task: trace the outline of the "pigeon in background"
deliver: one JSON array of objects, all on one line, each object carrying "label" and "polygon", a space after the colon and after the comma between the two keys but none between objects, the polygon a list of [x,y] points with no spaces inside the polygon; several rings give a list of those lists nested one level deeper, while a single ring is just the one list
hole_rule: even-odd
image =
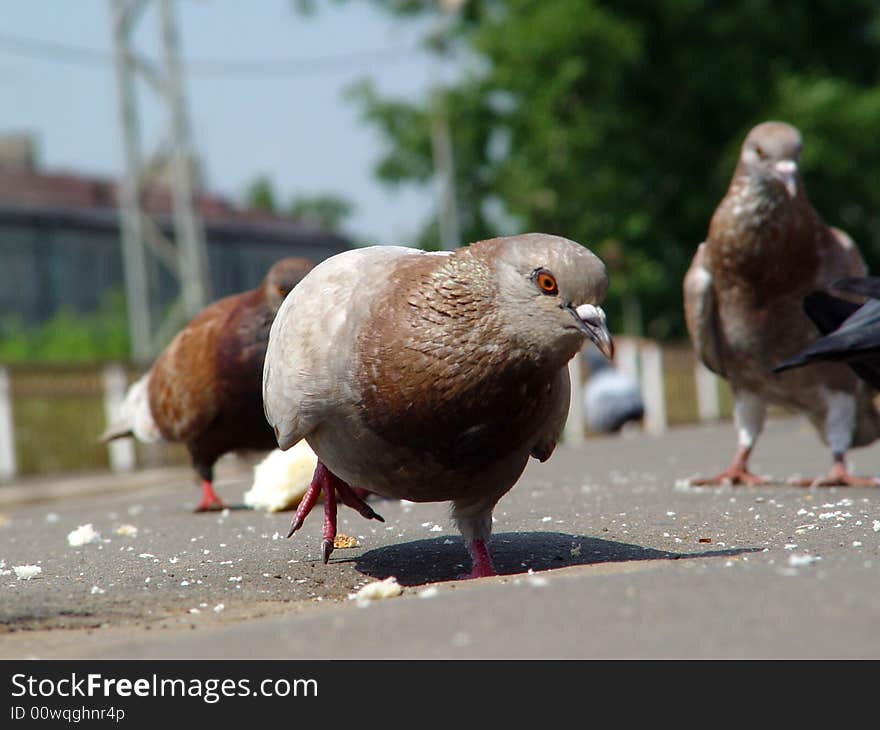
[{"label": "pigeon in background", "polygon": [[773,371],[778,372],[823,361],[845,361],[859,377],[874,388],[880,390],[880,277],[862,277],[846,279],[833,283],[832,290],[869,297],[868,301],[861,305],[822,291],[813,292],[804,299],[804,309],[823,335],[794,357],[776,367]]},{"label": "pigeon in background", "polygon": [[641,421],[644,415],[644,404],[639,384],[634,378],[618,369],[610,362],[591,344],[587,344],[583,351],[583,357],[589,368],[589,376],[584,386],[583,397],[583,410],[588,427],[593,431],[603,433],[614,433],[620,431],[628,423]]},{"label": "pigeon in background", "polygon": [[120,418],[101,435],[101,441],[133,436],[144,442],[182,442],[189,452],[193,467],[202,481],[202,496],[195,512],[221,509],[225,506],[213,489],[213,467],[218,458],[227,452],[242,450],[270,450],[276,446],[273,431],[266,422],[262,407],[261,391],[263,363],[271,324],[281,303],[312,266],[305,258],[287,258],[274,263],[258,288],[218,300],[205,308],[179,332],[156,360],[148,372],[128,389]]},{"label": "pigeon in background", "polygon": [[842,363],[827,362],[774,375],[773,368],[810,345],[815,338],[815,328],[802,312],[802,300],[812,290],[826,290],[841,277],[864,275],[864,264],[852,240],[843,232],[827,226],[810,203],[798,171],[802,139],[796,128],[781,122],[766,122],[753,128],[744,141],[730,187],[712,217],[706,241],[699,246],[683,283],[686,321],[696,352],[705,365],[731,383],[738,447],[730,466],[716,477],[691,479],[694,485],[733,483],[759,484],[765,481],[748,471],[748,459],[764,424],[766,403],[776,403],[806,414],[832,452],[832,468],[825,477],[800,483],[823,485],[860,485],[874,482],[849,475],[844,459],[850,447],[868,444],[880,435],[880,421],[868,388]]},{"label": "pigeon in background", "polygon": [[312,482],[293,518],[289,535],[297,530],[324,489],[323,560],[328,561],[336,532],[336,496],[368,518],[382,519],[353,492],[352,484],[382,495],[417,502],[452,501],[452,517],[466,540],[474,563],[469,578],[496,574],[487,547],[495,504],[516,483],[530,456],[545,462],[553,452],[568,413],[570,387],[567,364],[589,338],[610,358],[614,349],[600,305],[609,284],[604,264],[591,251],[567,239],[539,233],[486,240],[451,252],[428,253],[404,247],[376,246],[345,252],[320,263],[287,298],[271,328],[263,383],[264,407],[282,450],[305,438],[319,458]]}]

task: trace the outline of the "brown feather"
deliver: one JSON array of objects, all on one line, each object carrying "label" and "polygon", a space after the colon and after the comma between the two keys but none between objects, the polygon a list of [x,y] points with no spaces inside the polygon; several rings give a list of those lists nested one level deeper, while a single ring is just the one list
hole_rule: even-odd
[{"label": "brown feather", "polygon": [[166,440],[184,443],[190,452],[194,467],[204,479],[212,480],[213,463],[224,453],[234,450],[255,449],[266,450],[275,447],[275,436],[264,417],[261,392],[262,373],[270,325],[284,296],[311,269],[311,264],[303,259],[291,258],[276,263],[258,288],[216,301],[204,309],[179,332],[151,367],[148,390],[150,409],[157,426]]},{"label": "brown feather", "polygon": [[[816,338],[817,330],[803,312],[802,301],[807,294],[818,289],[827,290],[836,279],[864,269],[860,256],[846,233],[827,226],[808,199],[802,179],[796,177],[796,194],[791,195],[784,183],[758,166],[750,166],[741,158],[726,195],[713,214],[705,244],[701,246],[694,258],[711,277],[711,294],[715,309],[714,319],[698,328],[694,299],[688,300],[688,280],[685,284],[686,315],[697,352],[708,367],[726,376],[734,391],[744,390],[807,413],[824,439],[825,404],[821,395],[823,388],[857,395],[860,415],[854,445],[876,438],[879,420],[862,385],[844,364],[826,363],[773,375],[772,368],[798,353]],[[767,147],[785,144],[781,139],[792,127],[774,123],[758,126],[744,144],[744,151],[753,135],[760,134]]]}]

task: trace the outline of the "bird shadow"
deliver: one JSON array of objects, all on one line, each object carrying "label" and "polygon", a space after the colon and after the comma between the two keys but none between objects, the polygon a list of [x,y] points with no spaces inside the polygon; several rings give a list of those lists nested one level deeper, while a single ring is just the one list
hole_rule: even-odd
[{"label": "bird shadow", "polygon": [[232,504],[228,503],[224,503],[223,507],[197,511],[191,508],[186,509],[196,515],[209,515],[221,513],[227,510],[231,512],[238,511],[254,511],[254,508],[243,503],[236,503]]},{"label": "bird shadow", "polygon": [[[525,573],[530,569],[537,572],[570,566],[648,560],[670,560],[730,556],[758,551],[762,548],[734,548],[709,550],[693,553],[681,553],[659,550],[621,542],[555,532],[500,533],[493,536],[490,545],[494,565],[499,575],[513,575]],[[338,562],[354,562],[355,570],[379,580],[394,575],[400,584],[410,586],[453,580],[470,569],[471,560],[462,538],[438,537],[376,548],[357,557]]]}]

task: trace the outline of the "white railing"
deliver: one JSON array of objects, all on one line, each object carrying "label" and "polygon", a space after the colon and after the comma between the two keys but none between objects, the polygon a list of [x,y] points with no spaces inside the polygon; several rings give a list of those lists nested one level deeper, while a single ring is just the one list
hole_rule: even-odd
[{"label": "white railing", "polygon": [[[663,433],[668,427],[663,349],[657,342],[639,338],[617,337],[615,363],[617,368],[633,377],[640,384],[645,407],[643,429],[649,434]],[[9,372],[0,365],[0,480],[8,480],[18,475],[16,455],[12,389]],[[569,364],[572,387],[570,410],[563,437],[566,443],[574,445],[585,442],[586,434],[583,401],[584,363],[582,357],[575,357]],[[721,413],[718,378],[699,363],[693,369],[696,399],[696,415],[700,422],[719,420]],[[105,419],[108,424],[114,421],[120,413],[128,383],[125,369],[119,363],[105,366],[101,377]],[[137,468],[137,453],[133,439],[120,439],[107,444],[109,465],[113,471],[128,472]],[[680,381],[683,372],[680,353],[675,370]]]},{"label": "white railing", "polygon": [[[639,383],[645,408],[642,425],[645,432],[655,434],[666,432],[668,425],[663,350],[660,344],[654,341],[641,338],[617,336],[615,340],[615,367]],[[715,421],[721,417],[721,404],[718,377],[699,362],[695,362],[693,373],[695,385],[697,417],[699,421]],[[572,383],[572,400],[563,437],[567,444],[580,444],[586,440],[582,407],[583,399],[584,363],[582,358],[576,357],[568,364]]]},{"label": "white railing", "polygon": [[8,372],[0,366],[0,479],[10,479],[17,474],[14,434],[14,426],[10,382]]},{"label": "white railing", "polygon": [[[103,371],[104,409],[107,424],[113,423],[121,417],[123,404],[128,385],[126,373],[122,366],[114,363],[106,366]],[[134,440],[130,438],[124,438],[108,442],[108,454],[111,470],[119,472],[126,472],[133,471],[136,467],[136,453]]]}]

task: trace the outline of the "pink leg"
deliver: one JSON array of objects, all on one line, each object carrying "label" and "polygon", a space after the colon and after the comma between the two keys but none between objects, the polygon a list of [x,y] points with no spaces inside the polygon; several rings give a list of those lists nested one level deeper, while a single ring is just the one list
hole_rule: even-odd
[{"label": "pink leg", "polygon": [[331,480],[326,480],[324,484],[324,518],[322,540],[322,558],[326,565],[334,548],[334,542],[337,530],[337,511],[336,496],[334,486]]},{"label": "pink leg", "polygon": [[214,491],[211,481],[207,480],[202,480],[202,495],[201,500],[194,512],[216,511],[224,509],[225,506],[221,499]]},{"label": "pink leg", "polygon": [[341,480],[337,479],[335,486],[336,492],[339,499],[342,503],[354,509],[367,519],[375,519],[384,523],[384,519],[369,506],[361,497],[358,492],[370,493],[366,490],[353,488]]},{"label": "pink leg", "polygon": [[478,539],[473,539],[469,545],[469,551],[472,558],[473,564],[471,573],[460,576],[463,579],[468,579],[493,576],[498,575],[495,570],[487,547],[485,541]]},{"label": "pink leg", "polygon": [[692,478],[688,480],[691,486],[697,486],[738,485],[743,484],[753,486],[767,484],[766,480],[749,472],[747,467],[747,463],[751,452],[751,448],[739,446],[729,467],[724,471],[714,477],[702,478]]},{"label": "pink leg", "polygon": [[319,473],[322,467],[319,461],[318,466],[308,489],[301,500],[293,517],[287,537],[291,537],[302,525],[306,516],[310,513],[320,494],[322,486]]},{"label": "pink leg", "polygon": [[287,538],[302,526],[303,522],[314,506],[322,490],[324,491],[324,517],[322,541],[322,558],[326,564],[333,550],[333,545],[336,534],[337,497],[345,504],[355,509],[367,519],[376,519],[384,522],[383,518],[374,511],[361,499],[356,495],[350,486],[330,472],[322,462],[318,462],[312,481],[293,517]]},{"label": "pink leg", "polygon": [[850,474],[845,462],[845,454],[834,455],[832,467],[826,476],[815,479],[808,479],[792,478],[787,481],[788,484],[796,486],[839,486],[862,487],[872,487],[880,485],[880,481],[876,478],[867,478],[854,476]]}]

